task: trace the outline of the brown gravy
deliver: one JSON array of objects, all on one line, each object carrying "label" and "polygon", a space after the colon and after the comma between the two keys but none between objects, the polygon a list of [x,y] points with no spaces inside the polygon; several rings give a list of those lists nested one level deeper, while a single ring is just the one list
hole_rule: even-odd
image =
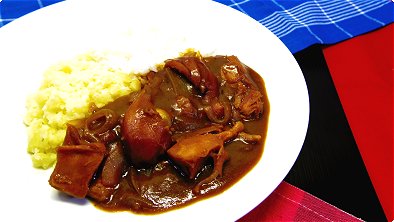
[{"label": "brown gravy", "polygon": [[[217,195],[233,185],[255,166],[262,156],[265,137],[266,136],[269,111],[269,103],[263,80],[260,75],[247,66],[248,73],[263,94],[264,104],[264,113],[260,119],[244,122],[245,126],[246,132],[253,134],[258,134],[263,136],[262,142],[257,144],[247,144],[239,140],[236,140],[226,144],[225,149],[229,152],[231,159],[225,163],[223,176],[218,178],[205,188],[203,194],[196,195],[191,191],[197,182],[208,175],[212,169],[212,165],[207,165],[202,171],[195,181],[191,181],[180,175],[180,172],[173,166],[169,160],[163,160],[151,169],[136,170],[131,167],[129,171],[125,173],[117,190],[109,202],[101,203],[94,202],[95,206],[108,211],[131,211],[136,213],[149,214],[157,213],[186,206],[199,200]],[[169,110],[169,97],[174,96],[163,84],[160,92],[155,100],[155,105],[161,108]],[[207,66],[214,72],[218,73],[223,61],[220,57],[207,58]],[[128,185],[132,177],[140,188],[139,193]],[[181,81],[190,88],[190,84],[177,75],[172,76]],[[181,88],[181,92],[186,90]]]},{"label": "brown gravy", "polygon": [[[264,82],[260,75],[248,67],[244,66],[247,76],[262,95],[263,110],[259,118],[243,119],[244,132],[255,135],[261,135],[261,140],[257,143],[247,143],[238,137],[225,143],[224,147],[230,158],[224,163],[222,175],[202,187],[200,193],[193,192],[193,187],[213,172],[213,161],[209,159],[195,178],[191,179],[169,158],[167,154],[161,155],[156,164],[151,167],[136,167],[128,163],[124,169],[119,183],[113,190],[111,198],[100,201],[90,198],[95,206],[106,211],[129,211],[141,214],[155,214],[175,209],[189,205],[195,202],[221,193],[238,181],[254,167],[262,156],[267,129],[270,108]],[[195,130],[211,124],[210,120],[203,116],[196,118],[189,118],[179,115],[173,101],[181,95],[188,98],[200,111],[203,107],[202,96],[188,80],[172,69],[164,68],[154,75],[162,75],[163,79],[152,99],[154,107],[164,110],[172,117],[171,130],[173,135]],[[219,75],[221,67],[228,61],[226,56],[216,56],[203,58],[206,65],[217,77],[220,83],[224,83],[223,77]],[[131,95],[119,99],[103,108],[113,110],[122,116],[129,106]],[[220,84],[220,96],[227,96],[227,84]],[[91,183],[95,181],[95,176]]]}]

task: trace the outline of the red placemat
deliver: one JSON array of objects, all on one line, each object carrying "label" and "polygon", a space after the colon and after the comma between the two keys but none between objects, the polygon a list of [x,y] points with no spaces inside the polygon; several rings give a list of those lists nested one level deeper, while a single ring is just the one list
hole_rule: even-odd
[{"label": "red placemat", "polygon": [[283,181],[266,200],[248,214],[241,218],[238,222],[263,221],[345,221],[349,222],[358,221],[362,221],[362,220],[353,216],[302,190]]},{"label": "red placemat", "polygon": [[393,42],[394,24],[364,35],[328,47],[323,50],[326,61],[350,126],[360,152],[376,192],[384,210],[388,221],[394,220],[393,211],[393,94]]}]

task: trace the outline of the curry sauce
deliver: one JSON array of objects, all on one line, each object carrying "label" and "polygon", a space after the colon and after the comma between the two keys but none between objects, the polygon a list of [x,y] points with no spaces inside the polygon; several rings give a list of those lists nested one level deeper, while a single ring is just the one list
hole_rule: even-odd
[{"label": "curry sauce", "polygon": [[[102,111],[96,110],[97,116],[70,125],[62,149],[80,158],[82,151],[74,148],[100,143],[107,145],[107,153],[101,157],[102,164],[94,171],[87,174],[94,173],[87,185],[86,195],[98,208],[108,211],[129,211],[142,214],[154,214],[186,206],[195,202],[221,193],[238,181],[254,167],[262,156],[269,118],[269,103],[263,80],[260,75],[242,63],[234,56],[226,56],[200,57],[194,55],[168,61],[160,71],[149,73],[146,78],[147,84],[141,92],[118,99],[99,110],[111,110],[99,115]],[[50,184],[59,184],[56,188],[73,196],[73,187],[50,179]],[[74,166],[59,166],[57,163],[53,175],[67,174],[66,169]]]}]

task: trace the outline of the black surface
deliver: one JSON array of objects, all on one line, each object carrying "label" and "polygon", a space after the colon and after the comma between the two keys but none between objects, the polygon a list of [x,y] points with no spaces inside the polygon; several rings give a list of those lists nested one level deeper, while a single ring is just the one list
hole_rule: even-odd
[{"label": "black surface", "polygon": [[299,64],[303,72],[308,87],[310,103],[310,119],[306,139],[300,154],[295,164],[285,179],[285,181],[302,189],[339,208],[357,217],[367,221],[387,221],[383,211],[368,175],[345,115],[328,69],[320,46],[313,46],[296,54],[295,57]]}]

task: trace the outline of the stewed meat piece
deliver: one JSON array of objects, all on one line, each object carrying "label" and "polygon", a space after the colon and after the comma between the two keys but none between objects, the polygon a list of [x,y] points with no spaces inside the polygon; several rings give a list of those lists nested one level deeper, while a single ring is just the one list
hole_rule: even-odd
[{"label": "stewed meat piece", "polygon": [[[125,165],[125,159],[123,153],[123,147],[114,129],[118,123],[118,117],[112,110],[106,109],[102,109],[94,112],[87,119],[74,123],[80,127],[78,129],[75,125],[68,124],[65,138],[62,146],[58,147],[57,153],[58,157],[58,161],[49,182],[53,187],[72,196],[82,198],[87,195],[97,199],[98,193],[102,196],[102,189],[98,192],[98,187],[107,190],[113,189],[120,181]],[[92,186],[93,174],[96,178]],[[105,192],[107,198],[111,193]],[[102,186],[97,186],[98,183]]]},{"label": "stewed meat piece", "polygon": [[169,122],[160,115],[155,108],[152,102],[152,94],[155,94],[155,90],[161,81],[161,76],[158,75],[154,77],[152,85],[147,85],[129,107],[126,112],[122,125],[122,134],[127,145],[126,148],[126,153],[136,167],[140,167],[151,166],[155,164],[160,155],[164,154],[171,144],[171,136]]},{"label": "stewed meat piece", "polygon": [[50,177],[49,182],[50,185],[55,188],[74,197],[83,198],[88,194],[89,184],[95,172],[96,172],[104,157],[106,152],[106,147],[101,143],[90,143],[92,144],[78,145],[69,145],[59,146],[57,149],[57,163],[53,172]]},{"label": "stewed meat piece", "polygon": [[206,105],[204,109],[209,119],[214,122],[223,124],[227,123],[231,116],[231,107],[227,101],[223,101],[219,96],[220,95],[219,88],[219,83],[217,78],[213,72],[207,67],[203,60],[197,57],[193,56],[184,56],[175,59],[171,59],[166,61],[165,66],[172,69],[176,70],[180,74],[188,79],[199,91],[203,96],[203,101]]},{"label": "stewed meat piece", "polygon": [[152,165],[156,163],[158,157],[163,154],[170,147],[171,137],[168,122],[163,119],[155,109],[150,100],[151,98],[149,94],[143,93],[134,101],[127,111],[122,126],[122,131],[124,138],[127,143],[127,154],[135,165],[139,167]]},{"label": "stewed meat piece", "polygon": [[247,74],[248,73],[245,67],[236,56],[227,56],[227,63],[221,67],[221,77],[229,87],[234,89],[234,95],[232,100],[234,108],[241,115],[242,119],[254,119],[259,118],[263,111],[263,101],[262,94]]},{"label": "stewed meat piece", "polygon": [[96,173],[94,182],[89,186],[88,196],[100,202],[108,200],[112,197],[111,196],[115,190],[116,186],[118,186],[120,182],[127,165],[126,160],[124,155],[122,143],[120,141],[116,141],[107,145],[108,153],[102,162],[102,166],[100,172]]},{"label": "stewed meat piece", "polygon": [[177,70],[181,74],[187,78],[194,86],[198,88],[200,92],[204,94],[204,99],[208,102],[215,98],[219,97],[219,88],[218,81],[216,77],[208,68],[200,58],[193,56],[185,56],[174,59],[166,60],[165,66]]},{"label": "stewed meat piece", "polygon": [[104,186],[109,187],[114,187],[118,185],[124,169],[126,165],[126,160],[124,156],[124,153],[122,145],[120,141],[115,142],[108,145],[109,151],[109,152],[103,163],[103,166],[101,174],[101,179]]},{"label": "stewed meat piece", "polygon": [[191,134],[188,136],[180,138],[175,145],[170,148],[167,153],[172,160],[192,179],[200,172],[206,161],[210,157],[212,157],[214,162],[214,168],[212,174],[207,178],[197,185],[195,191],[199,191],[201,185],[211,181],[222,174],[222,169],[224,162],[229,158],[224,148],[224,143],[229,140],[237,136],[244,128],[243,122],[237,122],[231,129],[215,134]]}]

